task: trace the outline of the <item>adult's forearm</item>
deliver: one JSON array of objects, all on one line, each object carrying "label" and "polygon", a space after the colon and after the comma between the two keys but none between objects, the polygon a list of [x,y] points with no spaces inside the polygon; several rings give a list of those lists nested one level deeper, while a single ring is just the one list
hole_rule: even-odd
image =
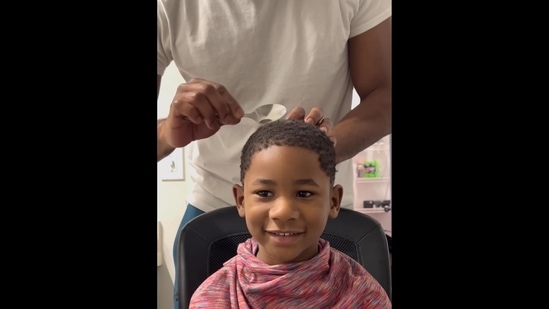
[{"label": "adult's forearm", "polygon": [[358,106],[351,111],[338,123],[332,129],[330,134],[336,138],[336,162],[339,163],[355,156],[356,154],[380,140],[382,138],[391,133],[391,89],[377,89],[365,97]]},{"label": "adult's forearm", "polygon": [[171,147],[166,141],[164,137],[162,127],[164,123],[164,119],[160,119],[157,123],[157,162],[158,162],[173,152],[175,148]]}]

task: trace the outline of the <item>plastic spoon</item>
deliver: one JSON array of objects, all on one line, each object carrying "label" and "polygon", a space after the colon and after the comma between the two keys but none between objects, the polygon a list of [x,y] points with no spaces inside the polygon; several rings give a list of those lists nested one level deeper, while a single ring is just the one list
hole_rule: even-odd
[{"label": "plastic spoon", "polygon": [[274,121],[278,120],[285,115],[287,110],[286,107],[280,104],[268,104],[257,107],[253,112],[245,114],[244,116],[253,120],[261,124],[263,124]]},{"label": "plastic spoon", "polygon": [[[285,115],[287,110],[286,107],[280,104],[268,104],[260,106],[250,113],[246,113],[243,117],[249,118],[261,124],[263,124],[274,121],[278,120]],[[183,118],[187,119],[186,117]]]}]

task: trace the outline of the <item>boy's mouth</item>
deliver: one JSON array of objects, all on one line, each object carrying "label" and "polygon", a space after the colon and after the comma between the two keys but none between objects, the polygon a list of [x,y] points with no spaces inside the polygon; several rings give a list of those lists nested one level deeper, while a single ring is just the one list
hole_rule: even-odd
[{"label": "boy's mouth", "polygon": [[294,232],[269,232],[269,233],[279,236],[294,236],[302,233]]},{"label": "boy's mouth", "polygon": [[291,246],[295,245],[298,240],[301,239],[304,232],[290,231],[266,231],[273,244],[280,246]]}]

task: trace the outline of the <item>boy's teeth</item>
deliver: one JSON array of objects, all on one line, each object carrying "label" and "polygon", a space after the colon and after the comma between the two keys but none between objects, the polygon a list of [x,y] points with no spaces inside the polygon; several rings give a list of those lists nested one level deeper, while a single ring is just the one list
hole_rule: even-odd
[{"label": "boy's teeth", "polygon": [[280,236],[287,236],[294,235],[297,233],[274,233]]}]

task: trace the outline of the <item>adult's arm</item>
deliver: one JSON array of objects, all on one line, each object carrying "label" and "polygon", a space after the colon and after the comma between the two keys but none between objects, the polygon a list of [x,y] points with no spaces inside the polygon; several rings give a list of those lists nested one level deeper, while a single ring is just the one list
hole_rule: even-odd
[{"label": "adult's arm", "polygon": [[391,107],[392,91],[391,68],[392,53],[391,34],[391,19],[390,17],[373,28],[348,40],[348,47],[350,71],[353,84],[360,98],[360,103],[332,128],[329,135],[335,137],[337,142],[335,146],[337,155],[336,162],[340,162],[351,158],[361,151],[370,146],[385,136],[391,133]]}]

